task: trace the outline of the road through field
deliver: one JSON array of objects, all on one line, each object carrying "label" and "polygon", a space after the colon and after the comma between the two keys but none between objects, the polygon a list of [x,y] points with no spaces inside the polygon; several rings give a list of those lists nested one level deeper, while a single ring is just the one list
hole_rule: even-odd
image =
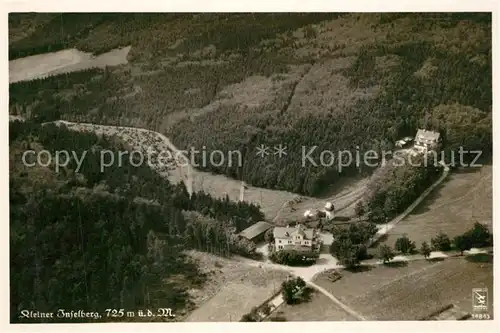
[{"label": "road through field", "polygon": [[278,225],[283,225],[282,221],[294,221],[299,220],[303,217],[303,213],[307,210],[314,212],[317,210],[323,210],[326,202],[330,202],[334,204],[335,208],[335,214],[338,216],[343,216],[350,217],[354,215],[354,208],[356,203],[362,198],[366,191],[369,178],[364,178],[366,179],[357,180],[345,187],[338,193],[329,197],[321,198],[297,196],[288,202],[284,202],[273,219],[273,222]]}]

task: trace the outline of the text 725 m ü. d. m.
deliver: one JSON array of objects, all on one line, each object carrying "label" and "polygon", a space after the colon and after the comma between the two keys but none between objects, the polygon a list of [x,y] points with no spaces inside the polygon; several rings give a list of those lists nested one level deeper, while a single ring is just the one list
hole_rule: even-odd
[{"label": "text 725 m \u00fc. d. m.", "polygon": [[151,317],[149,318],[158,317],[169,318],[173,318],[176,316],[172,312],[172,308],[159,308],[155,310],[148,310],[150,309],[133,311],[122,309],[106,309],[105,312],[106,317],[115,318],[120,318],[125,317],[129,318],[136,317]]}]

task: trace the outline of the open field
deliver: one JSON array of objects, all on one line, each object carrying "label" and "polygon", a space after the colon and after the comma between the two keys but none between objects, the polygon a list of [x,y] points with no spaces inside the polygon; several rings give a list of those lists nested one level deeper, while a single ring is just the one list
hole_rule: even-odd
[{"label": "open field", "polygon": [[432,192],[410,215],[399,223],[387,233],[387,239],[380,241],[394,247],[396,239],[405,234],[419,246],[424,241],[428,242],[440,232],[445,232],[451,238],[471,228],[476,221],[491,226],[493,205],[492,200],[492,166],[484,166],[478,169],[472,167],[467,170],[451,172],[447,179]]},{"label": "open field", "polygon": [[378,166],[374,173],[368,176],[357,175],[349,179],[343,179],[333,186],[322,197],[310,197],[298,196],[293,200],[284,204],[274,220],[277,225],[283,225],[293,221],[302,219],[305,211],[308,210],[314,211],[324,209],[325,202],[331,202],[335,207],[335,214],[339,223],[353,222],[352,218],[355,217],[355,208],[356,204],[365,197],[371,183],[376,181],[384,171],[388,164]]},{"label": "open field", "polygon": [[355,321],[357,319],[346,312],[333,302],[325,295],[313,289],[312,295],[310,300],[294,305],[283,304],[267,319],[272,321],[272,318],[286,318],[287,321]]},{"label": "open field", "polygon": [[346,183],[342,190],[332,193],[321,198],[306,197],[302,196],[297,196],[297,200],[286,203],[279,212],[274,221],[276,224],[281,225],[287,224],[288,222],[302,219],[305,211],[308,210],[314,211],[324,209],[325,203],[328,202],[332,202],[335,207],[337,215],[341,216],[350,217],[354,216],[354,209],[356,202],[361,199],[366,189],[368,178],[361,178]]},{"label": "open field", "polygon": [[325,274],[318,275],[315,282],[330,292],[341,301],[370,320],[417,320],[421,319],[442,307],[452,303],[459,309],[466,312],[472,312],[472,289],[487,287],[489,291],[489,305],[492,316],[493,296],[493,265],[489,263],[477,263],[469,262],[463,258],[452,258],[439,262],[417,261],[408,263],[407,266],[399,267],[376,266],[363,272],[352,273],[347,271],[341,271],[343,277],[334,283],[330,282]]},{"label": "open field", "polygon": [[209,272],[210,279],[205,285],[202,290],[191,290],[190,294],[195,298],[195,303],[197,307],[192,313],[187,316],[186,321],[196,322],[211,321],[239,321],[244,314],[249,312],[253,307],[259,305],[274,294],[289,274],[281,270],[264,269],[257,267],[252,267],[235,260],[221,258],[206,253],[190,252],[190,255],[199,261],[200,267],[204,271]]},{"label": "open field", "polygon": [[43,78],[52,75],[57,75],[96,67],[101,68],[108,66],[115,66],[128,63],[127,56],[131,48],[130,46],[114,50],[97,56],[74,49],[69,49],[56,52],[41,54],[13,60],[9,62],[9,83]]}]

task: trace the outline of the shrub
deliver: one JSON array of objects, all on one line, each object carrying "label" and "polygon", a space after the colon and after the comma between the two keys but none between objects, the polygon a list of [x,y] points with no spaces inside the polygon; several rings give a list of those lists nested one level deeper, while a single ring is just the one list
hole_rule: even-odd
[{"label": "shrub", "polygon": [[266,303],[262,305],[260,309],[263,314],[267,316],[268,315],[271,313],[271,306],[266,301]]},{"label": "shrub", "polygon": [[314,264],[319,257],[319,253],[315,252],[309,252],[293,250],[281,250],[272,253],[269,257],[271,261],[275,263],[287,265],[292,266],[305,266]]},{"label": "shrub", "polygon": [[256,318],[253,317],[252,314],[248,313],[248,314],[243,315],[240,321],[241,322],[257,322]]},{"label": "shrub", "polygon": [[240,320],[240,322],[258,322],[260,318],[259,319],[258,309],[257,307],[253,307],[250,312],[242,316],[242,317]]}]

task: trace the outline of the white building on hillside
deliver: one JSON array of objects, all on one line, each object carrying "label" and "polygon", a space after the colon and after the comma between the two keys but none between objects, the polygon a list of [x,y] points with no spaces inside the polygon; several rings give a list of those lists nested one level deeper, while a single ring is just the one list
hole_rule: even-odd
[{"label": "white building on hillside", "polygon": [[436,150],[438,147],[441,141],[440,133],[423,129],[419,129],[415,137],[415,141],[414,146],[418,151],[425,153],[429,151]]},{"label": "white building on hillside", "polygon": [[275,227],[273,231],[273,235],[275,240],[275,247],[276,251],[287,249],[308,250],[312,250],[317,244],[318,239],[318,235],[315,228],[307,228],[301,224],[298,224],[294,227]]}]

